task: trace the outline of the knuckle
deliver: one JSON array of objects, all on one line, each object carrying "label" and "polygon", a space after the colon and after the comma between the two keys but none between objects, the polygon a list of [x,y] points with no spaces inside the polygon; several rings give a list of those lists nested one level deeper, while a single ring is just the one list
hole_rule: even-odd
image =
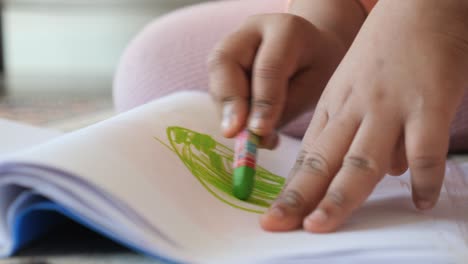
[{"label": "knuckle", "polygon": [[332,205],[338,208],[342,209],[346,207],[345,200],[346,202],[345,196],[343,193],[343,192],[336,190],[329,190],[326,194],[325,196],[325,200],[329,201]]},{"label": "knuckle", "polygon": [[409,164],[411,168],[424,170],[437,168],[443,165],[445,161],[445,157],[444,156],[432,155],[417,155],[409,159]]},{"label": "knuckle", "polygon": [[322,118],[327,121],[327,122],[331,120],[332,116],[330,115],[328,107],[323,102],[319,102],[315,108],[314,110],[313,117],[314,118],[318,119],[322,119]]},{"label": "knuckle", "polygon": [[374,90],[373,90],[370,96],[370,97],[373,103],[374,101],[374,106],[381,106],[385,102],[390,100],[390,98],[388,95],[388,89],[384,89],[383,87],[380,87]]},{"label": "knuckle", "polygon": [[347,114],[340,113],[338,114],[330,115],[329,121],[335,126],[338,128],[336,129],[344,130],[348,130],[351,124],[355,123],[354,118]]},{"label": "knuckle", "polygon": [[305,206],[306,202],[302,194],[299,192],[295,190],[287,190],[280,196],[277,202],[279,204],[285,205],[289,207],[296,208],[300,208]]},{"label": "knuckle", "polygon": [[301,150],[299,154],[295,164],[295,168],[310,172],[316,175],[324,176],[326,177],[330,175],[329,163],[323,155],[316,151],[310,152],[305,150]]},{"label": "knuckle", "polygon": [[293,168],[295,169],[299,169],[302,165],[308,152],[306,150],[302,149],[301,149],[298,154],[296,158],[296,160]]},{"label": "knuckle", "polygon": [[245,96],[238,94],[226,93],[222,90],[218,89],[215,87],[210,87],[209,92],[210,95],[213,101],[224,105],[227,104],[232,104],[238,102],[246,101],[248,98]]},{"label": "knuckle", "polygon": [[216,102],[220,102],[223,100],[221,99],[225,97],[224,93],[224,90],[219,85],[215,85],[212,83],[210,83],[209,88],[209,93],[212,99]]},{"label": "knuckle", "polygon": [[324,176],[328,176],[329,174],[329,167],[328,163],[324,157],[320,154],[316,152],[308,155],[305,160],[303,164],[303,167],[315,173],[316,174]]},{"label": "knuckle", "polygon": [[209,92],[212,99],[214,101],[218,103],[223,102],[226,97],[216,86],[210,86]]},{"label": "knuckle", "polygon": [[309,23],[307,20],[300,16],[289,14],[287,15],[282,15],[281,18],[281,24],[285,26],[286,28],[295,29],[299,29],[310,25],[310,21]]},{"label": "knuckle", "polygon": [[207,63],[208,69],[211,72],[216,71],[219,67],[223,67],[231,61],[232,61],[231,57],[228,52],[221,48],[215,48],[210,54],[207,59]]},{"label": "knuckle", "polygon": [[252,113],[254,117],[259,118],[272,118],[274,115],[277,109],[278,109],[282,102],[279,100],[275,98],[269,98],[265,96],[261,96],[263,97],[258,97],[253,99],[252,103],[253,113]]},{"label": "knuckle", "polygon": [[253,73],[254,77],[261,79],[270,80],[278,80],[282,78],[283,70],[282,64],[282,60],[276,59],[269,59],[271,60],[266,60],[260,61],[256,67],[254,67]]},{"label": "knuckle", "polygon": [[273,98],[254,98],[252,104],[255,108],[256,107],[264,109],[271,108],[278,104]]},{"label": "knuckle", "polygon": [[238,95],[231,95],[233,96],[228,96],[220,97],[219,102],[220,102],[224,105],[229,105],[244,101],[247,99],[243,97]]},{"label": "knuckle", "polygon": [[261,110],[266,111],[271,110],[280,104],[279,100],[271,98],[261,97],[256,97],[258,98],[254,98],[252,102],[252,106],[257,110]]},{"label": "knuckle", "polygon": [[451,120],[449,118],[452,114],[451,108],[446,107],[446,100],[440,100],[440,98],[444,98],[447,95],[443,94],[438,94],[433,98],[429,98],[421,94],[416,94],[413,98],[412,103],[412,107],[409,116],[408,121],[417,121],[426,116],[429,115],[433,117],[438,120]]},{"label": "knuckle", "polygon": [[372,175],[378,175],[379,173],[379,169],[376,162],[371,158],[365,155],[353,154],[350,154],[346,155],[343,161],[343,168],[348,167],[352,169],[356,169],[367,174]]}]

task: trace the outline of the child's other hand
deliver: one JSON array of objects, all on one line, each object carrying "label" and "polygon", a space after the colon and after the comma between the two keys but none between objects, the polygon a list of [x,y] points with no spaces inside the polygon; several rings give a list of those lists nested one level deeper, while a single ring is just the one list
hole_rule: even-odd
[{"label": "child's other hand", "polygon": [[240,29],[227,37],[215,48],[208,61],[210,72],[210,90],[213,97],[219,106],[219,111],[222,115],[222,130],[225,137],[233,137],[246,126],[255,133],[262,136],[261,145],[267,148],[274,148],[277,143],[276,129],[314,106],[318,100],[323,89],[345,52],[345,47],[334,35],[318,29],[308,21],[298,16],[287,14],[254,15],[246,21]]},{"label": "child's other hand", "polygon": [[339,227],[367,198],[386,172],[397,176],[410,167],[413,201],[419,209],[430,209],[437,202],[443,181],[450,126],[467,85],[468,73],[468,2],[460,0],[441,1],[437,0],[421,0],[403,1],[381,0],[370,15],[356,39],[325,89],[316,109],[314,117],[303,140],[303,147],[285,190],[269,211],[261,219],[261,224],[266,230],[284,231],[302,227],[311,232],[330,232]]}]

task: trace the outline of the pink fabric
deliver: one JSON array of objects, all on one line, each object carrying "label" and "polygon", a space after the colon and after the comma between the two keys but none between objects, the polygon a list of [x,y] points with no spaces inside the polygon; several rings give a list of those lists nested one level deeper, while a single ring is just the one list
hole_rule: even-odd
[{"label": "pink fabric", "polygon": [[281,12],[286,11],[286,0],[245,0],[243,1],[220,1],[201,4],[179,10],[158,19],[143,30],[131,43],[124,54],[117,72],[114,83],[114,98],[116,107],[120,111],[126,110],[158,97],[180,90],[192,89],[197,90],[206,90],[208,86],[208,77],[205,62],[210,51],[217,42],[230,32],[236,29],[247,17],[258,13]]},{"label": "pink fabric", "polygon": [[[236,29],[248,16],[260,13],[269,13],[286,12],[288,0],[231,0],[206,3],[182,9],[169,14],[148,25],[130,44],[122,58],[114,80],[114,102],[118,111],[124,111],[149,101],[177,91],[186,90],[197,90],[206,91],[208,87],[208,75],[205,63],[206,58],[213,47],[221,38]],[[468,151],[468,92],[463,101],[462,110],[458,112],[451,134],[451,151]],[[305,131],[313,113],[306,113],[285,127],[282,131],[292,136],[301,137]]]}]

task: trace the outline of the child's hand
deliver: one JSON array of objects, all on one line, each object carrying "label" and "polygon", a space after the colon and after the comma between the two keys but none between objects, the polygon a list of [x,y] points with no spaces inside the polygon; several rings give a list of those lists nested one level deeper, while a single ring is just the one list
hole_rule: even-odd
[{"label": "child's hand", "polygon": [[222,114],[222,130],[225,137],[233,137],[241,130],[247,126],[255,133],[262,136],[261,145],[267,148],[274,148],[277,143],[277,135],[275,129],[291,120],[315,105],[326,84],[345,52],[345,45],[333,34],[320,30],[303,18],[289,14],[270,14],[250,17],[239,30],[230,35],[215,48],[209,60],[211,94],[217,103]]},{"label": "child's hand", "polygon": [[436,204],[443,181],[449,137],[449,128],[468,81],[468,2],[461,0],[442,1],[438,0],[387,1],[381,0],[369,17],[348,53],[328,84],[319,102],[313,119],[303,140],[303,148],[291,173],[289,183],[280,197],[261,220],[264,229],[281,231],[295,229],[303,225],[305,229],[314,232],[332,232],[347,219],[353,211],[365,201],[385,173],[399,175],[410,167],[413,201],[419,209],[430,209]]}]

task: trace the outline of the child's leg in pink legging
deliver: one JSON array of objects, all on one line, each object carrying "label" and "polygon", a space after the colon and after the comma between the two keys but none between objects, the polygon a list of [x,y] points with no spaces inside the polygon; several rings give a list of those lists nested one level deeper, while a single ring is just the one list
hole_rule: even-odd
[{"label": "child's leg in pink legging", "polygon": [[[215,44],[232,31],[237,29],[248,16],[260,13],[272,13],[285,12],[287,7],[287,0],[235,0],[233,1],[217,1],[185,8],[158,19],[143,30],[130,44],[123,56],[114,81],[114,102],[118,111],[124,111],[149,101],[179,90],[208,90],[208,72],[205,64],[207,56]],[[302,136],[311,117],[311,113],[290,125],[282,131],[295,136]]]},{"label": "child's leg in pink legging", "polygon": [[176,11],[158,19],[144,29],[133,41],[127,49],[121,61],[116,77],[114,87],[114,97],[116,106],[119,111],[126,110],[151,100],[179,90],[208,90],[208,72],[205,64],[207,56],[215,44],[220,41],[223,37],[239,27],[242,22],[249,16],[259,13],[285,12],[287,0],[238,0],[236,1],[216,1],[189,7]]},{"label": "child's leg in pink legging", "polygon": [[[208,90],[208,75],[205,63],[207,56],[212,48],[222,37],[236,29],[248,16],[260,13],[285,12],[288,0],[233,0],[212,2],[182,9],[158,19],[143,30],[130,45],[123,56],[115,78],[114,87],[114,101],[118,111],[124,111],[149,101],[179,90]],[[457,114],[451,133],[451,150],[468,151],[468,93],[464,100],[461,111]],[[311,113],[307,113],[290,124],[281,131],[301,138],[311,118]]]}]

